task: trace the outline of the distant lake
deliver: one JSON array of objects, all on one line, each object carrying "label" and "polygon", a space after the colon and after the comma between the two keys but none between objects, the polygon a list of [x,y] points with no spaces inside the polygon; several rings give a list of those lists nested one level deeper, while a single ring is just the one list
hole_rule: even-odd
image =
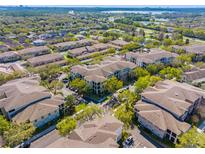
[{"label": "distant lake", "polygon": [[175,11],[122,11],[118,10],[120,11],[101,11],[104,13],[129,13],[142,14],[151,14],[155,15],[156,14],[168,13],[172,13]]}]

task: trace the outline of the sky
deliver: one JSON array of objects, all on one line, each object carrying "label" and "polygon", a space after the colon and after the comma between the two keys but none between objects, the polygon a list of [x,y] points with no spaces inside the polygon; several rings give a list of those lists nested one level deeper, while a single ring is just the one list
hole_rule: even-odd
[{"label": "sky", "polygon": [[205,5],[205,0],[0,0],[0,5]]}]

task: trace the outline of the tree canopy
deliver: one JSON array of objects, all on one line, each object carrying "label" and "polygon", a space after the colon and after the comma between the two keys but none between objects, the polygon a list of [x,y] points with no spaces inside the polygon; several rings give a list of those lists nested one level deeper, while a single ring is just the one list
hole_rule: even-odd
[{"label": "tree canopy", "polygon": [[134,85],[136,90],[136,92],[141,92],[146,88],[149,86],[152,86],[157,82],[161,80],[161,78],[156,76],[151,76],[147,75],[149,76],[141,77],[136,81]]},{"label": "tree canopy", "polygon": [[32,136],[35,131],[35,128],[33,124],[31,123],[24,123],[19,125],[13,124],[11,124],[10,128],[3,133],[3,138],[6,144],[6,146],[13,147],[19,144],[28,139]]},{"label": "tree canopy", "polygon": [[109,92],[109,93],[113,93],[117,90],[123,87],[123,82],[119,80],[115,77],[114,76],[112,77],[111,78],[106,80],[104,84],[104,86],[105,90]]},{"label": "tree canopy", "polygon": [[161,77],[168,79],[173,79],[180,80],[181,78],[182,73],[183,73],[181,69],[179,68],[169,67],[165,67],[167,68],[162,69],[159,73]]},{"label": "tree canopy", "polygon": [[205,148],[205,135],[202,133],[197,132],[197,128],[195,127],[194,127],[187,132],[183,134],[179,137],[179,143],[176,144],[176,147],[179,148]]},{"label": "tree canopy", "polygon": [[151,74],[145,69],[140,67],[138,67],[133,70],[136,78],[137,80],[139,77],[143,77]]},{"label": "tree canopy", "polygon": [[62,136],[66,136],[66,135],[70,134],[71,131],[75,129],[77,125],[77,121],[73,118],[69,117],[67,117],[65,118],[56,125],[57,128]]},{"label": "tree canopy", "polygon": [[77,90],[78,90],[79,93],[83,94],[88,92],[90,88],[90,87],[86,82],[86,81],[79,78],[77,78],[73,80],[69,83],[69,86]]}]

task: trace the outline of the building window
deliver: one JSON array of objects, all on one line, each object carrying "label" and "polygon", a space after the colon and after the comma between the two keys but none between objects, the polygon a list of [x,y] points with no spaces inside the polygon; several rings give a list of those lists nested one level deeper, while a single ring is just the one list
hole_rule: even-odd
[{"label": "building window", "polygon": [[174,133],[172,133],[172,136],[176,138],[176,134]]},{"label": "building window", "polygon": [[171,134],[171,132],[168,128],[167,130],[167,133],[170,134]]},{"label": "building window", "polygon": [[171,137],[171,141],[174,143],[175,142],[175,138],[173,137]]}]

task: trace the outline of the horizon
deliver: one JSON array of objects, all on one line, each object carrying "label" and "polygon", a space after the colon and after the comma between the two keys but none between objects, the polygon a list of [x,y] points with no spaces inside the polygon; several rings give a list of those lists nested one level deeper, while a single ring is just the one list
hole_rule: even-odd
[{"label": "horizon", "polygon": [[62,6],[62,8],[69,7],[91,7],[95,8],[99,7],[104,8],[205,8],[205,5],[0,5],[0,7],[57,7],[61,8]]}]

